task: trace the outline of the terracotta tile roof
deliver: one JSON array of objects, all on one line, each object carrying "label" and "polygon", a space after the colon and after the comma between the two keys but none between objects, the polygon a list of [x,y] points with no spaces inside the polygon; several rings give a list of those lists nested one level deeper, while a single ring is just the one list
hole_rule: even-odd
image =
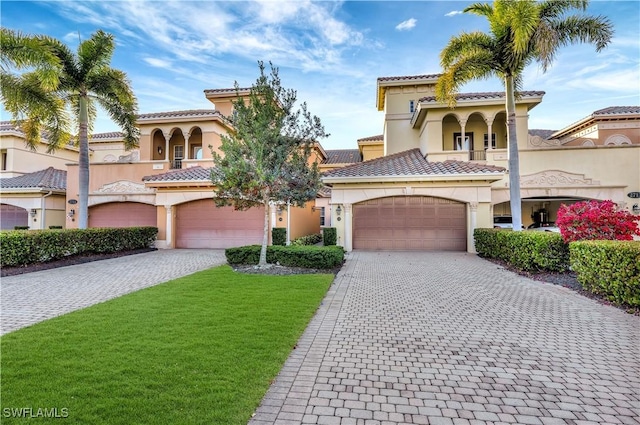
[{"label": "terracotta tile roof", "polygon": [[381,134],[382,135],[378,135],[366,137],[358,139],[356,140],[359,142],[364,141],[383,141],[383,135]]},{"label": "terracotta tile roof", "polygon": [[36,189],[55,190],[66,191],[67,176],[67,172],[63,170],[59,170],[52,167],[35,172],[16,177],[0,179],[0,188],[5,189]]},{"label": "terracotta tile roof", "polygon": [[121,132],[106,132],[104,133],[96,133],[92,134],[90,140],[113,139],[112,138],[122,139],[125,135]]},{"label": "terracotta tile roof", "polygon": [[630,114],[640,114],[640,106],[614,106],[602,109],[601,109],[594,112],[593,115],[607,115]]},{"label": "terracotta tile roof", "polygon": [[0,131],[21,131],[15,127],[12,123],[11,121],[0,121]]},{"label": "terracotta tile roof", "polygon": [[204,168],[200,166],[196,166],[183,169],[173,170],[165,173],[147,176],[142,177],[142,181],[149,182],[159,182],[182,181],[211,181],[211,168]]},{"label": "terracotta tile roof", "polygon": [[[505,99],[505,92],[476,92],[474,93],[460,93],[456,95],[456,100],[460,101],[463,100],[476,100],[499,99]],[[521,97],[535,97],[544,95],[546,93],[543,91],[521,91],[520,94]],[[437,101],[435,96],[427,96],[418,100],[421,102],[430,102],[436,103]]]},{"label": "terracotta tile roof", "polygon": [[323,162],[323,164],[350,164],[355,163],[362,162],[362,156],[359,149],[342,149],[338,150],[326,150],[327,157]]},{"label": "terracotta tile roof", "polygon": [[[218,89],[205,89],[204,92],[206,94],[218,94],[218,93],[222,94],[227,93],[232,94],[236,93],[236,88],[220,88]],[[243,87],[239,88],[238,89],[239,92],[249,91],[251,89],[249,88],[241,88]]]},{"label": "terracotta tile roof", "polygon": [[558,130],[538,129],[529,129],[529,134],[532,136],[538,136],[542,138],[543,139],[547,139]]},{"label": "terracotta tile roof", "polygon": [[330,187],[326,186],[323,185],[319,190],[317,196],[319,197],[330,198],[332,189]]},{"label": "terracotta tile roof", "polygon": [[409,80],[430,79],[439,78],[441,74],[425,74],[423,75],[401,76],[378,77],[377,81],[390,81]]},{"label": "terracotta tile roof", "polygon": [[220,116],[222,115],[216,110],[209,110],[199,109],[197,110],[191,110],[173,111],[161,112],[142,114],[138,115],[138,120],[165,118],[193,117]]},{"label": "terracotta tile roof", "polygon": [[323,174],[324,177],[363,177],[408,176],[423,176],[465,174],[490,174],[503,172],[505,168],[468,162],[447,160],[443,162],[428,162],[418,149],[413,149],[337,169],[331,170]]}]

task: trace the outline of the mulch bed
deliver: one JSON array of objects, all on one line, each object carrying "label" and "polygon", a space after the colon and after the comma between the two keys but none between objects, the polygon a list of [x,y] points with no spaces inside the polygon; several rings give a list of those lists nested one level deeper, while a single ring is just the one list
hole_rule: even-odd
[{"label": "mulch bed", "polygon": [[308,274],[332,274],[336,275],[342,267],[338,267],[334,269],[320,269],[296,267],[289,267],[278,265],[270,264],[265,267],[259,267],[255,265],[236,265],[232,266],[233,270],[237,272],[249,274],[285,275]]},{"label": "mulch bed", "polygon": [[156,248],[145,248],[143,249],[139,249],[106,254],[97,254],[97,253],[72,256],[63,259],[42,263],[34,264],[23,266],[18,266],[2,267],[0,270],[0,277],[10,276],[46,270],[78,264],[107,259],[137,254],[156,250]]},{"label": "mulch bed", "polygon": [[537,281],[562,286],[570,289],[581,295],[596,301],[601,304],[614,307],[633,315],[640,316],[640,307],[636,307],[628,305],[621,305],[613,303],[601,295],[593,293],[584,289],[578,281],[575,273],[571,272],[549,272],[533,273],[521,271],[513,268],[504,262],[495,259],[483,258],[486,260],[495,263],[508,270],[520,275]]}]

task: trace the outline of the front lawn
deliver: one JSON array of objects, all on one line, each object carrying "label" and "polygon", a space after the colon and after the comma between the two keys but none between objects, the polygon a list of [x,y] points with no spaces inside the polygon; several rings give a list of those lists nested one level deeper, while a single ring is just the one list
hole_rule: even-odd
[{"label": "front lawn", "polygon": [[[332,281],[333,275],[264,276],[237,273],[227,266],[221,266],[143,290],[8,334],[1,338],[1,423],[14,423],[129,424],[246,424],[312,316]],[[17,419],[13,416],[19,413],[40,418]],[[42,419],[54,413],[66,419]]]}]

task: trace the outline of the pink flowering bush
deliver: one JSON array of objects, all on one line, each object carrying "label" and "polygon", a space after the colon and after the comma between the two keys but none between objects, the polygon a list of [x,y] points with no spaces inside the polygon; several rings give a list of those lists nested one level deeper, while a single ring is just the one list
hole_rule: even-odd
[{"label": "pink flowering bush", "polygon": [[576,203],[570,206],[562,205],[558,211],[556,223],[565,242],[585,240],[632,240],[634,235],[640,236],[640,231],[635,216],[626,210],[618,210],[615,204],[609,200],[603,201],[591,200]]}]

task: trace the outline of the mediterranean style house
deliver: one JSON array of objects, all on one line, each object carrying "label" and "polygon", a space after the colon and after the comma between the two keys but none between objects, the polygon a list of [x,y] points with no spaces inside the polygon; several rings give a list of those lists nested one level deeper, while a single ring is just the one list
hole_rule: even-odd
[{"label": "mediterranean style house", "polygon": [[[378,78],[376,105],[385,114],[382,141],[382,155],[326,172],[322,181],[331,188],[332,223],[338,230],[339,243],[347,249],[413,250],[465,250],[474,253],[473,230],[479,227],[492,227],[495,215],[510,215],[505,104],[504,93],[459,93],[454,109],[436,100],[434,90],[439,74]],[[528,131],[528,117],[531,110],[542,101],[544,91],[522,91],[516,105],[517,136],[520,155],[521,191],[523,202],[523,223],[528,225],[538,221],[553,222],[560,205],[587,199],[610,199],[636,214],[640,213],[636,197],[640,187],[640,107],[614,107],[596,111],[590,116],[559,131]],[[363,156],[366,148],[380,145],[380,137],[358,140]]]},{"label": "mediterranean style house", "polygon": [[[357,149],[325,150],[317,143],[313,158],[323,173],[324,186],[316,200],[299,209],[283,204],[270,206],[270,227],[287,227],[289,239],[319,232],[321,227],[337,227],[339,244],[347,249],[402,250],[456,250],[474,252],[473,229],[493,226],[494,216],[509,216],[508,157],[503,93],[460,93],[454,109],[436,101],[433,89],[439,74],[377,78],[376,106],[384,115],[382,134],[357,139]],[[211,89],[203,92],[214,105],[213,109],[160,112],[139,115],[140,143],[137,149],[125,153],[120,132],[95,134],[90,141],[91,160],[89,227],[153,225],[159,227],[158,248],[220,248],[258,243],[262,241],[264,212],[261,207],[239,212],[230,207],[215,208],[210,173],[212,150],[220,149],[221,137],[231,129],[226,117],[232,113],[232,101],[237,95],[236,89]],[[640,189],[640,107],[613,107],[596,111],[590,116],[559,131],[528,129],[528,116],[545,94],[539,91],[523,91],[516,105],[523,205],[523,223],[552,222],[560,205],[586,199],[609,199],[639,215],[636,194]],[[28,225],[32,229],[44,229],[50,226],[77,227],[75,204],[78,196],[77,150],[72,145],[48,155],[42,146],[35,153],[24,147],[24,135],[5,121],[0,128],[0,150],[4,162],[0,182],[2,229]],[[240,89],[240,96],[248,95],[248,89]]]}]

